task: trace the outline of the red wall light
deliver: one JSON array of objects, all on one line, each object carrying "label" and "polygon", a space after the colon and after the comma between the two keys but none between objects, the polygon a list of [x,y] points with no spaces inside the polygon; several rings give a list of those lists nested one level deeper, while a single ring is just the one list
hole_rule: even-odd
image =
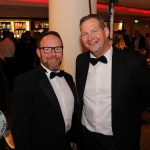
[{"label": "red wall light", "polygon": [[[114,6],[114,10],[117,11],[129,13],[134,13],[144,16],[150,16],[150,10],[139,9],[127,7],[119,6]],[[109,10],[108,9],[108,5],[102,4],[97,4],[97,9]]]},{"label": "red wall light", "polygon": [[48,3],[48,0],[17,0],[21,2],[26,2],[39,3]]}]

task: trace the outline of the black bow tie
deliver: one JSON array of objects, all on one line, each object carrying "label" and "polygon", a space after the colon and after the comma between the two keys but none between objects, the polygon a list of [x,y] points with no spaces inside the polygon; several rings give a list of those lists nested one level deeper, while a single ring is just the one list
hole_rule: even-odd
[{"label": "black bow tie", "polygon": [[107,62],[107,60],[105,56],[102,56],[98,58],[90,58],[90,62],[93,66],[96,65],[98,61],[99,61],[106,64]]},{"label": "black bow tie", "polygon": [[62,70],[59,71],[61,72],[51,72],[50,75],[50,79],[52,79],[56,76],[61,77],[64,75],[64,71]]}]

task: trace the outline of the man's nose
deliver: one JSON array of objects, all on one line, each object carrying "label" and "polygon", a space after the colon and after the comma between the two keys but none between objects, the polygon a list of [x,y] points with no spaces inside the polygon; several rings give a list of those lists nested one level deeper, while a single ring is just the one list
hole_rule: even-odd
[{"label": "man's nose", "polygon": [[56,53],[54,48],[53,48],[50,54],[53,55],[57,54]]},{"label": "man's nose", "polygon": [[87,39],[88,37],[88,41],[91,41],[92,39],[92,35],[93,34],[89,33]]}]

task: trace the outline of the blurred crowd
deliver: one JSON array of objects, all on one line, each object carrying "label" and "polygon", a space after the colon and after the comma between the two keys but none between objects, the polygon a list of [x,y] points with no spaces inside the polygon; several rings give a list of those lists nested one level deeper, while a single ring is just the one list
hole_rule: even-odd
[{"label": "blurred crowd", "polygon": [[128,37],[130,36],[126,33],[126,29],[121,29],[123,30],[118,30],[118,31],[114,33],[113,44],[115,47],[121,50],[125,50],[137,52],[143,55],[147,58],[149,58],[150,54],[150,32],[146,33],[146,35],[145,36],[141,34],[139,30],[135,30],[134,32],[134,36],[132,37]]},{"label": "blurred crowd", "polygon": [[4,72],[7,78],[8,86],[9,91],[11,92],[13,87],[13,83],[16,76],[18,76],[18,75],[31,70],[37,66],[39,65],[39,60],[36,54],[36,43],[38,39],[42,33],[38,32],[34,32],[26,31],[26,32],[22,34],[20,39],[18,39],[14,37],[14,33],[9,31],[4,31],[2,34],[2,38],[0,42],[0,58],[2,62],[2,67],[3,65]]}]

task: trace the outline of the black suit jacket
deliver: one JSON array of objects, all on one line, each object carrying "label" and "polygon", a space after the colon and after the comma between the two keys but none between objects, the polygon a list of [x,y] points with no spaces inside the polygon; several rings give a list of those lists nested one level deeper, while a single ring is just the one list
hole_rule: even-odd
[{"label": "black suit jacket", "polygon": [[1,60],[0,61],[0,111],[2,111],[6,116],[7,114],[8,108],[9,96],[7,84],[7,80],[4,72]]},{"label": "black suit jacket", "polygon": [[58,100],[54,91],[45,73],[43,68],[40,66],[34,70],[18,77],[16,80],[12,96],[13,104],[13,109],[12,134],[16,148],[15,150],[44,150],[49,149],[53,150],[57,149],[66,150],[65,145],[69,140],[73,140],[72,135],[75,126],[74,125],[76,114],[76,109],[77,101],[75,84],[74,84],[72,76],[67,73],[64,73],[64,77],[66,80],[74,96],[74,103],[75,105],[73,117],[73,125],[69,133],[65,134],[65,125],[60,106]]},{"label": "black suit jacket", "polygon": [[[113,48],[112,65],[112,87],[111,91],[112,97],[112,128],[115,139],[119,150],[139,150],[139,145],[141,125],[141,111],[150,106],[150,93],[149,95],[150,87],[150,74],[147,63],[144,57],[132,52],[120,51]],[[79,96],[79,102],[80,118],[82,113],[83,103],[83,97],[85,86],[89,65],[90,52],[86,52],[81,54],[77,57],[76,64],[76,80],[77,88]]]},{"label": "black suit jacket", "polygon": [[[146,44],[145,39],[144,37],[140,35],[138,46],[139,49],[144,48],[145,49],[146,48]],[[136,39],[136,37],[133,37],[131,43],[131,48],[134,49],[135,47],[134,43]]]}]

